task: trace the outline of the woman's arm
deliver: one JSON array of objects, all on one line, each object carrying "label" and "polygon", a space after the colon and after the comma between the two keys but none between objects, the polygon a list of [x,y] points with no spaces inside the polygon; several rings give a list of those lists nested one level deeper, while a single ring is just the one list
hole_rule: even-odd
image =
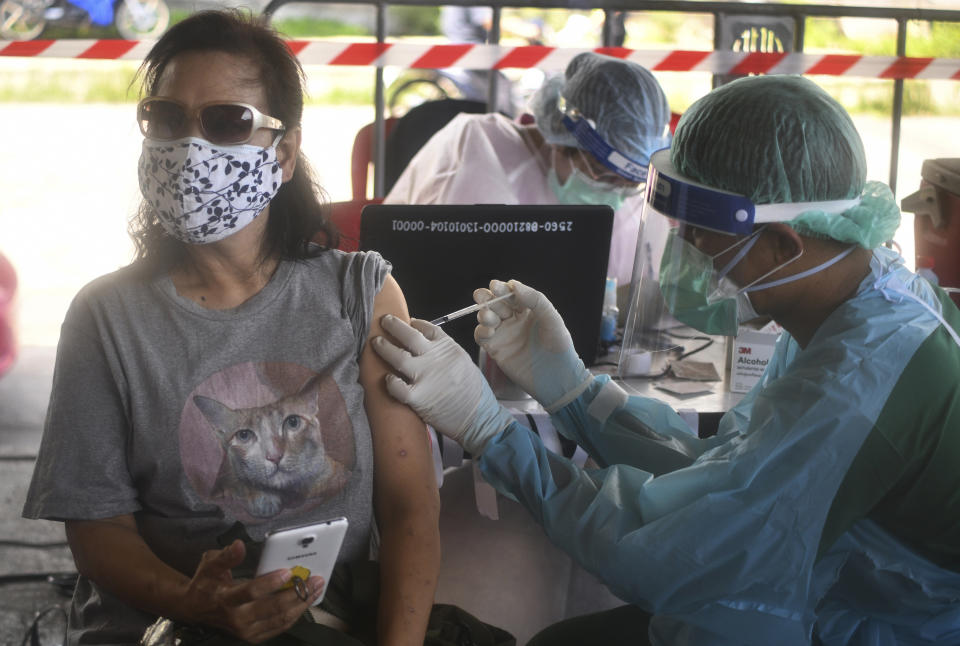
[{"label": "woman's arm", "polygon": [[[381,591],[379,605],[378,632],[380,644],[420,646],[423,642],[440,567],[439,495],[433,467],[430,443],[424,424],[412,410],[388,396],[384,383],[387,366],[367,343],[360,360],[360,379],[365,391],[365,406],[372,432],[374,452],[374,504],[380,536]],[[409,321],[403,294],[395,281],[389,274],[374,302],[374,312],[368,340],[383,334],[379,320],[388,313]]]},{"label": "woman's arm", "polygon": [[79,573],[128,604],[154,614],[187,622],[215,627],[252,643],[259,643],[290,628],[322,589],[321,577],[312,577],[309,583],[313,592],[307,601],[298,600],[294,589],[276,592],[289,578],[290,570],[279,570],[248,581],[234,581],[230,570],[244,561],[245,547],[239,539],[225,549],[206,551],[192,578],[172,568],[156,557],[139,533],[133,515],[122,515],[107,519],[86,521],[65,521],[66,535]]}]

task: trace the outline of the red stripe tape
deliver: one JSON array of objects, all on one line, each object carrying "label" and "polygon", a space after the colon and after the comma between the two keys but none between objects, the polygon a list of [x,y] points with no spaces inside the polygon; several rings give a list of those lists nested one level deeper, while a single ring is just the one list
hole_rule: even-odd
[{"label": "red stripe tape", "polygon": [[469,43],[463,44],[437,45],[429,48],[426,53],[410,64],[410,68],[428,68],[439,69],[451,66],[465,54],[473,49],[474,45]]},{"label": "red stripe tape", "polygon": [[920,72],[929,65],[933,58],[917,58],[901,57],[881,73],[878,78],[898,79],[905,78],[913,78]]},{"label": "red stripe tape", "polygon": [[613,57],[623,59],[629,56],[633,50],[631,49],[620,47],[599,47],[594,50],[596,53]]},{"label": "red stripe tape", "polygon": [[788,54],[785,52],[774,53],[768,52],[754,52],[749,54],[728,72],[730,74],[764,74],[782,61]]},{"label": "red stripe tape", "polygon": [[[407,66],[414,68],[438,69],[454,66],[464,55],[477,46],[472,44],[451,44],[428,47],[421,56]],[[378,58],[391,47],[393,43],[354,43],[345,45],[343,50],[325,64],[363,66],[375,64]],[[533,68],[557,48],[542,46],[526,46],[501,50],[507,53],[489,69],[520,68]],[[134,49],[140,41],[104,39],[96,41],[83,52],[65,57],[84,59],[118,59]],[[783,53],[755,52],[749,54],[730,70],[720,73],[735,74],[766,74],[791,54]],[[690,71],[699,65],[714,52],[707,51],[672,50],[664,53],[664,58],[651,69],[658,71]],[[811,75],[844,75],[859,62],[871,57],[833,54],[823,56],[802,73]],[[938,59],[933,57],[899,57],[874,78],[893,79],[914,78]],[[0,43],[0,57],[30,57],[43,55],[58,40],[33,40]],[[637,50],[620,47],[599,47],[592,51],[621,59],[627,58]],[[288,40],[286,44],[293,54],[299,56],[313,41],[305,40]],[[960,70],[949,76],[937,76],[960,81]]]},{"label": "red stripe tape", "polygon": [[349,45],[345,50],[332,59],[329,63],[331,65],[370,65],[388,49],[391,47],[391,43],[358,43]]},{"label": "red stripe tape", "polygon": [[814,75],[818,74],[829,75],[842,75],[863,58],[859,55],[824,55],[821,60],[805,71],[804,73]]},{"label": "red stripe tape", "polygon": [[138,44],[139,41],[115,40],[108,40],[99,40],[86,50],[76,56],[77,58],[84,59],[116,59],[129,51]]},{"label": "red stripe tape", "polygon": [[56,41],[52,40],[34,40],[30,41],[19,41],[11,42],[0,49],[0,56],[35,56],[41,53],[52,45]]},{"label": "red stripe tape", "polygon": [[515,48],[494,65],[492,69],[519,68],[524,69],[533,67],[551,53],[556,48],[544,46],[522,46]]},{"label": "red stripe tape", "polygon": [[692,69],[709,56],[711,52],[675,50],[669,53],[662,61],[651,69],[658,71],[688,71]]},{"label": "red stripe tape", "polygon": [[297,56],[309,45],[310,41],[302,40],[287,40],[286,43],[291,53],[295,56]]}]

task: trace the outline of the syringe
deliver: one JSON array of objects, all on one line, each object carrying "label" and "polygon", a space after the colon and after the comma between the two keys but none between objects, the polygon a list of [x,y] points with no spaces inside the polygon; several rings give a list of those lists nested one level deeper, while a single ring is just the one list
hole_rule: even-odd
[{"label": "syringe", "polygon": [[477,311],[494,303],[504,300],[513,296],[513,292],[497,297],[483,303],[478,303],[455,311],[431,321],[430,323],[438,326]]}]

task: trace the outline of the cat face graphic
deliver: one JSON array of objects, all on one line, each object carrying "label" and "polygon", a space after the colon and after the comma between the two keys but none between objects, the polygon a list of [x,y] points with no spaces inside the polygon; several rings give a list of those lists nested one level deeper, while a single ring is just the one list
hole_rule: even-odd
[{"label": "cat face graphic", "polygon": [[213,398],[198,395],[193,398],[195,404],[214,428],[226,458],[219,480],[220,488],[228,488],[238,485],[263,492],[278,492],[293,495],[305,488],[310,488],[330,475],[330,465],[324,449],[318,397],[321,382],[319,377],[313,377],[296,393],[259,407],[233,409]]}]

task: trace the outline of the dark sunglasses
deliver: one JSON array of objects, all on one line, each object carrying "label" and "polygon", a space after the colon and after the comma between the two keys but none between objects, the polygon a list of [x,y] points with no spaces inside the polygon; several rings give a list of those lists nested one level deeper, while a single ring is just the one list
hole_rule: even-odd
[{"label": "dark sunglasses", "polygon": [[230,102],[212,102],[201,105],[191,111],[179,101],[161,97],[148,97],[139,102],[137,108],[137,121],[144,137],[162,141],[170,141],[188,136],[191,120],[196,119],[203,138],[211,143],[221,145],[246,144],[258,129],[263,128],[281,131],[285,129],[281,121],[273,117],[265,115],[249,104]]}]

